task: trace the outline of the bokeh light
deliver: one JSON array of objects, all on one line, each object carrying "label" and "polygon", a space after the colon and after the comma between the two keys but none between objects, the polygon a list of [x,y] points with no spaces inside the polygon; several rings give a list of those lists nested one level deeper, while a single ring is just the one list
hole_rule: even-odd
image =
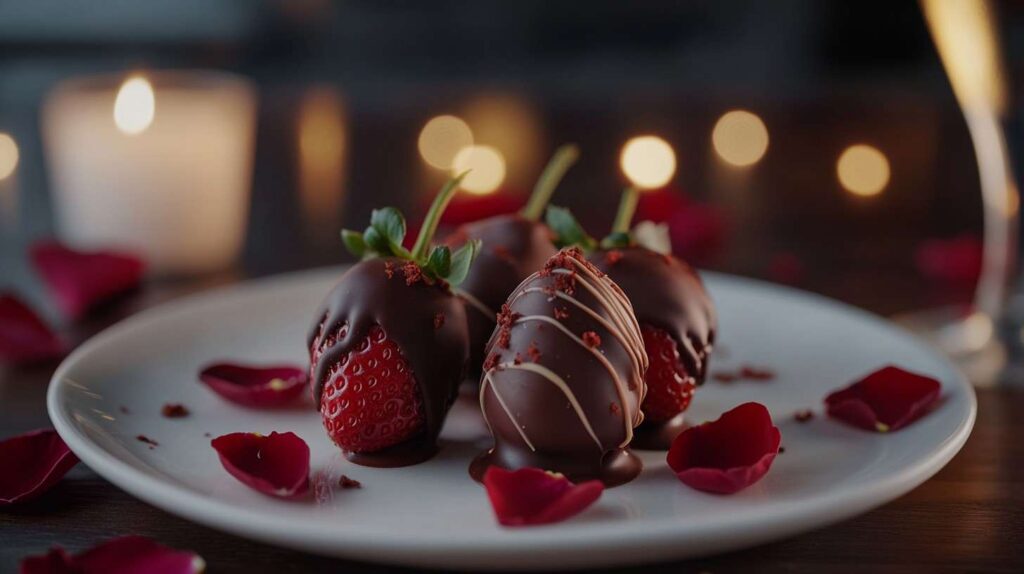
[{"label": "bokeh light", "polygon": [[841,155],[837,163],[837,174],[841,185],[851,193],[861,196],[873,196],[882,192],[890,179],[890,166],[886,157],[879,149],[863,144],[858,144],[848,147]]},{"label": "bokeh light", "polygon": [[734,110],[726,113],[717,121],[712,134],[712,142],[715,150],[722,160],[734,166],[741,167],[747,167],[759,162],[764,156],[769,146],[769,137],[767,129],[760,117],[748,111],[742,110]]},{"label": "bokeh light", "polygon": [[676,159],[674,149],[664,140],[654,135],[646,135],[632,138],[623,146],[620,158],[620,166],[627,178],[637,187],[643,189],[661,188],[671,180],[676,170]]},{"label": "bokeh light", "polygon": [[536,178],[546,159],[544,152],[547,148],[544,136],[544,129],[536,109],[529,99],[513,93],[498,93],[490,92],[475,96],[459,109],[459,115],[470,126],[474,144],[491,146],[501,151],[506,163],[507,176],[504,186],[515,189],[529,189],[533,187]]},{"label": "bokeh light", "polygon": [[466,122],[456,116],[448,115],[441,115],[433,118],[426,123],[420,133],[418,144],[419,151],[423,159],[430,165],[438,169],[447,170],[452,167],[457,153],[473,144],[474,140],[472,132]]},{"label": "bokeh light", "polygon": [[155,116],[155,96],[152,86],[148,80],[140,76],[134,76],[127,79],[120,88],[115,99],[113,114],[115,123],[119,130],[126,134],[133,135],[141,133],[151,125]]},{"label": "bokeh light", "polygon": [[468,146],[459,151],[454,158],[451,171],[453,175],[469,170],[471,171],[462,182],[462,188],[470,193],[482,195],[495,191],[504,181],[506,173],[506,165],[504,157],[497,149],[489,146]]},{"label": "bokeh light", "polygon": [[7,133],[0,132],[0,181],[4,180],[11,176],[17,167],[19,160],[19,149],[14,139]]}]

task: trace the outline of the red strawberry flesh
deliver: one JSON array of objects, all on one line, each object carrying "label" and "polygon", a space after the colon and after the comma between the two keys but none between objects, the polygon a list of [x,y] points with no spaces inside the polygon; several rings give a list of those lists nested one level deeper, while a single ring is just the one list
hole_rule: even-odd
[{"label": "red strawberry flesh", "polygon": [[641,330],[649,361],[649,367],[646,374],[647,394],[642,405],[646,421],[657,423],[668,421],[688,408],[696,386],[694,378],[688,374],[681,360],[677,343],[665,330],[644,324]]},{"label": "red strawberry flesh", "polygon": [[350,353],[343,355],[332,368],[321,395],[321,413],[326,430],[333,441],[344,450],[356,453],[375,452],[401,443],[422,432],[425,425],[424,409],[416,379],[408,362],[396,342],[390,339],[380,326],[373,326],[367,337],[358,343]]}]

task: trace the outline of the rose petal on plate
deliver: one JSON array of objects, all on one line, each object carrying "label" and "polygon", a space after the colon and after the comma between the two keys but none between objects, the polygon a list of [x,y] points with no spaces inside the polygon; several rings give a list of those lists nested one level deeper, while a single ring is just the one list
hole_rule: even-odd
[{"label": "rose petal on plate", "polygon": [[27,557],[21,561],[21,574],[195,574],[205,571],[205,561],[194,552],[172,549],[145,537],[131,535],[111,539],[77,555],[70,555],[61,547],[54,547],[47,554]]},{"label": "rose petal on plate", "polygon": [[44,429],[26,433],[0,441],[0,498],[0,507],[30,500],[46,492],[53,486],[77,463],[78,459],[54,430]]},{"label": "rose petal on plate", "polygon": [[548,524],[560,522],[578,514],[595,502],[602,494],[604,487],[600,481],[594,480],[574,484],[563,475],[536,468],[524,468],[512,471],[492,466],[485,473],[483,482],[499,524],[506,526],[526,526]]},{"label": "rose petal on plate", "polygon": [[65,344],[29,306],[11,293],[0,293],[0,362],[15,364],[29,363],[62,356],[66,349]]},{"label": "rose petal on plate", "polygon": [[309,483],[310,451],[306,442],[292,432],[273,432],[267,436],[256,433],[234,433],[218,437],[211,441],[211,446],[216,450],[225,469],[242,483],[264,494],[282,498],[291,498],[306,493]]},{"label": "rose petal on plate", "polygon": [[828,415],[858,427],[879,432],[898,430],[925,414],[940,396],[941,386],[936,379],[907,371],[895,366],[887,366],[844,388],[829,394],[825,400]]},{"label": "rose petal on plate", "polygon": [[71,249],[55,241],[45,240],[34,243],[30,249],[30,258],[35,269],[41,277],[61,310],[71,319],[79,318],[96,305],[137,287],[142,279],[145,265],[138,257],[126,253],[110,251],[84,252]]},{"label": "rose petal on plate", "polygon": [[220,363],[207,366],[199,374],[200,380],[222,397],[237,404],[255,408],[272,408],[282,406],[291,402],[301,395],[307,387],[308,375],[305,369],[293,366],[277,366],[261,367],[229,363]]},{"label": "rose petal on plate", "polygon": [[667,455],[668,464],[682,482],[695,489],[718,494],[733,494],[760,480],[768,471],[780,449],[781,433],[774,425],[768,411],[762,404],[751,402],[741,405],[723,414],[719,419],[686,429],[674,441]]}]

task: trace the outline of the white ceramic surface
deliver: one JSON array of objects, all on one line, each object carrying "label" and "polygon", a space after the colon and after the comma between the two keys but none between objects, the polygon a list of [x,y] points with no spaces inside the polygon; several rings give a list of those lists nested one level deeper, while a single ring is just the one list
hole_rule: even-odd
[{"label": "white ceramic surface", "polygon": [[[607,491],[595,506],[568,522],[552,526],[512,530],[497,526],[483,490],[466,475],[467,462],[487,443],[479,417],[461,402],[449,418],[442,454],[427,463],[402,469],[370,469],[345,462],[323,433],[318,416],[305,407],[278,412],[249,410],[226,403],[196,381],[200,366],[222,358],[260,362],[306,362],[305,332],[316,306],[340,273],[337,268],[269,279],[183,299],[136,315],[82,344],[58,369],[49,389],[48,406],[54,425],[73,451],[96,472],[133,495],[177,515],[238,535],[313,552],[387,563],[473,569],[531,569],[617,565],[705,555],[779,539],[854,516],[905,493],[933,475],[955,455],[971,432],[976,410],[974,391],[949,363],[905,333],[874,316],[813,295],[743,279],[707,273],[705,278],[720,312],[720,344],[711,369],[722,372],[747,364],[773,369],[778,377],[770,382],[707,383],[698,393],[688,415],[694,423],[713,418],[745,400],[765,403],[782,431],[784,450],[764,480],[738,494],[724,497],[697,492],[679,483],[665,465],[663,453],[644,453],[645,472],[631,484]],[[886,435],[865,432],[821,417],[821,400],[830,391],[890,362],[932,375],[943,382],[943,401],[938,409],[904,430]],[[265,497],[241,485],[222,469],[207,437],[238,431],[274,431],[295,431],[311,445],[316,497],[291,503]],[[193,413],[185,419],[163,419],[159,409],[166,402],[183,402]],[[342,472],[364,483],[362,489],[340,490],[332,486]],[[820,415],[804,425],[793,421],[793,412],[810,406]],[[142,433],[161,443],[153,450],[135,439]]]}]

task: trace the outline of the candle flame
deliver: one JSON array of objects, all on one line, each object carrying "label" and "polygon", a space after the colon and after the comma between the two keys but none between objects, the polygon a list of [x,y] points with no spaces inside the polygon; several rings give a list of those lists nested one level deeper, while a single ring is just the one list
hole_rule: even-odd
[{"label": "candle flame", "polygon": [[113,113],[115,124],[120,131],[129,135],[140,134],[150,127],[154,119],[155,113],[155,96],[152,86],[148,80],[140,76],[134,76],[125,80],[118,91],[115,101]]}]

